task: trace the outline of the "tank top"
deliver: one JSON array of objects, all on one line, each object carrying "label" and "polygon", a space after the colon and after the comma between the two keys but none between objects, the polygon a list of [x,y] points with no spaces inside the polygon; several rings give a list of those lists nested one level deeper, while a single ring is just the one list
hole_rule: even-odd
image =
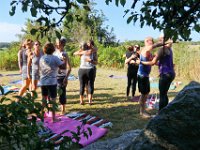
[{"label": "tank top", "polygon": [[83,69],[90,69],[94,67],[95,66],[91,63],[84,60],[87,58],[89,58],[91,57],[84,54],[81,56],[81,61],[80,68]]},{"label": "tank top", "polygon": [[159,61],[159,65],[158,63],[159,67],[159,70],[160,74],[166,74],[171,73],[169,74],[174,74],[173,59],[173,55],[172,50],[173,49],[169,48],[170,52],[169,54],[165,54],[162,56],[161,57]]},{"label": "tank top", "polygon": [[25,49],[23,50],[22,51],[22,66],[27,66],[27,62],[28,56],[26,55],[26,51],[28,50]]},{"label": "tank top", "polygon": [[[150,77],[149,76],[151,70],[151,66],[149,65],[145,65],[140,63],[139,66],[138,71],[138,75],[146,77]],[[140,60],[143,61],[149,61],[149,58],[145,57],[141,55],[140,56]]]},{"label": "tank top", "polygon": [[39,69],[39,61],[43,54],[43,53],[41,50],[39,56],[36,56],[35,53],[33,54],[32,63],[32,71],[40,70]]}]

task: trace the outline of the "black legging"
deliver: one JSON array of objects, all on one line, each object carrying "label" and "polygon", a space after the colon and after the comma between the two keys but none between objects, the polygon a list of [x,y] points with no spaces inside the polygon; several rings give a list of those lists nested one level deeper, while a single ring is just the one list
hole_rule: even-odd
[{"label": "black legging", "polygon": [[89,69],[86,69],[80,68],[78,72],[80,84],[80,95],[83,95],[84,93],[85,85],[88,84],[88,94],[93,94],[94,92],[94,70],[93,68]]},{"label": "black legging", "polygon": [[128,80],[127,87],[127,93],[126,91],[127,96],[129,96],[131,84],[132,86],[132,98],[135,94],[137,81],[137,69],[133,70],[128,70],[127,75],[127,80],[128,78],[127,82]]},{"label": "black legging", "polygon": [[60,77],[58,78],[57,79],[58,85],[57,85],[59,89],[63,90],[62,91],[60,95],[59,96],[59,100],[60,104],[64,105],[65,103],[66,105],[66,98],[67,100],[66,91],[66,86],[63,85],[63,81],[65,77]]},{"label": "black legging", "polygon": [[173,74],[162,74],[161,76],[160,74],[159,85],[160,99],[159,106],[159,110],[160,110],[166,106],[168,105],[168,100],[169,102],[168,98],[167,93],[171,84],[175,77],[175,75]]}]

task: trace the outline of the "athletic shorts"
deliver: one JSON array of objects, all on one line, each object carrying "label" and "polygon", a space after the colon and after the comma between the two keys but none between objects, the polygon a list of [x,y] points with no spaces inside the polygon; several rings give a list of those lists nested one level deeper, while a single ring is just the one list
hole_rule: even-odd
[{"label": "athletic shorts", "polygon": [[138,88],[140,93],[144,95],[149,93],[150,91],[150,86],[149,77],[146,77],[138,75]]},{"label": "athletic shorts", "polygon": [[41,86],[41,92],[43,97],[51,96],[49,97],[53,99],[57,97],[57,85],[44,85],[46,86]]}]

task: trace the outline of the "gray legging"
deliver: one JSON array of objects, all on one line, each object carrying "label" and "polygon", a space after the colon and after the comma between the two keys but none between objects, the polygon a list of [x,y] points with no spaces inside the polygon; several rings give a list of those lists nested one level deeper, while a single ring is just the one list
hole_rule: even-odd
[{"label": "gray legging", "polygon": [[95,74],[94,68],[88,69],[80,68],[78,72],[80,84],[80,95],[83,95],[84,93],[85,86],[88,84],[88,94],[93,94],[94,90],[94,72]]}]

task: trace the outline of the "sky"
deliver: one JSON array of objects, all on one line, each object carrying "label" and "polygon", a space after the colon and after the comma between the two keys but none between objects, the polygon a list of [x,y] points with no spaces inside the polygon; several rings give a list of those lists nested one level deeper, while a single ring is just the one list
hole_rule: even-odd
[{"label": "sky", "polygon": [[[114,29],[114,34],[116,35],[117,39],[121,41],[122,42],[128,40],[143,40],[144,38],[148,36],[153,36],[151,37],[156,38],[162,33],[157,30],[155,30],[151,27],[146,27],[140,28],[138,24],[134,25],[132,23],[128,24],[127,23],[127,17],[123,18],[125,9],[131,6],[131,1],[127,1],[127,3],[123,9],[122,5],[117,7],[114,3],[110,3],[109,6],[105,4],[105,0],[94,0],[97,4],[94,9],[101,10],[102,10],[108,21],[105,22],[105,25],[109,25],[110,29],[112,26]],[[18,39],[16,35],[22,33],[21,31],[27,19],[31,17],[30,13],[22,13],[20,9],[21,8],[17,8],[16,13],[12,18],[9,14],[10,6],[10,1],[8,0],[1,0],[0,5],[1,3],[0,16],[0,42],[7,42],[18,41]],[[195,41],[200,41],[200,38],[199,33],[193,32],[191,35],[192,40]]]}]

